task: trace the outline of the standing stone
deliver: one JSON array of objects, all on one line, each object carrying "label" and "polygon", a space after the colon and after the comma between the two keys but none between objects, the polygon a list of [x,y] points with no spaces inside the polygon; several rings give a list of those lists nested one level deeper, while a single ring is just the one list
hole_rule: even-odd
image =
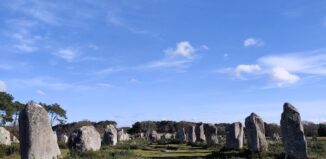
[{"label": "standing stone", "polygon": [[187,141],[187,137],[186,133],[185,128],[179,127],[177,131],[176,138],[180,143],[186,143]]},{"label": "standing stone", "polygon": [[118,136],[118,142],[120,142],[130,140],[129,134],[125,132],[125,130],[124,129],[120,129],[118,132],[117,138]]},{"label": "standing stone", "polygon": [[149,132],[149,140],[153,142],[157,142],[155,141],[159,140],[159,136],[157,132],[158,131],[153,130],[153,132],[152,130],[150,134]]},{"label": "standing stone", "polygon": [[195,129],[196,137],[196,142],[201,143],[205,143],[206,141],[206,139],[204,129],[204,124],[200,123],[196,125],[196,131]]},{"label": "standing stone", "polygon": [[96,151],[100,150],[101,146],[101,140],[100,135],[94,126],[82,126],[82,127],[75,130],[74,131],[70,136],[68,141],[68,145],[69,149],[76,151],[82,152],[89,151]]},{"label": "standing stone", "polygon": [[19,144],[21,142],[16,138],[18,137],[12,136],[12,140],[11,143],[14,144]]},{"label": "standing stone", "polygon": [[249,150],[250,150],[253,152],[264,152],[268,151],[268,143],[266,139],[265,132],[264,122],[257,114],[253,113],[245,119],[246,133],[247,141]]},{"label": "standing stone", "polygon": [[205,130],[204,128],[205,132],[206,140],[207,145],[215,145],[219,143],[218,140],[217,127],[215,125],[211,124],[205,124],[204,126]]},{"label": "standing stone", "polygon": [[106,126],[103,139],[103,143],[107,145],[113,145],[113,146],[117,144],[117,138],[118,140],[117,134],[117,130],[114,125],[107,125],[107,128]]},{"label": "standing stone", "polygon": [[165,133],[163,136],[163,137],[165,140],[169,140],[173,139],[173,134],[169,133]]},{"label": "standing stone", "polygon": [[278,133],[273,133],[271,138],[273,139],[271,140],[278,141],[280,140],[280,137]]},{"label": "standing stone", "polygon": [[285,103],[283,107],[283,111],[281,121],[281,128],[283,145],[285,150],[286,157],[289,158],[306,159],[307,157],[307,144],[305,136],[300,114],[296,108],[290,104],[289,103]]},{"label": "standing stone", "polygon": [[59,158],[60,154],[60,150],[56,141],[57,141],[52,129],[49,121],[48,114],[44,108],[41,105],[31,102],[21,111],[19,118],[19,125],[21,156],[22,159],[48,159]]},{"label": "standing stone", "polygon": [[226,143],[225,147],[228,149],[242,149],[243,147],[244,135],[244,131],[243,126],[241,122],[236,122],[227,127],[226,132]]},{"label": "standing stone", "polygon": [[0,127],[0,145],[11,145],[11,143],[10,132],[3,127]]},{"label": "standing stone", "polygon": [[69,137],[67,136],[68,135],[62,134],[58,136],[58,140],[59,142],[68,143]]},{"label": "standing stone", "polygon": [[187,131],[188,141],[188,142],[193,143],[197,142],[196,141],[196,140],[195,125],[191,125],[193,126],[189,126]]}]

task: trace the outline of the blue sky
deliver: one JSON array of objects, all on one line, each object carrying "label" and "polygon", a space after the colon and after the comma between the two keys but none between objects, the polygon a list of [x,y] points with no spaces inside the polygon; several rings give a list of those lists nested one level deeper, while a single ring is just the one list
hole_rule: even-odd
[{"label": "blue sky", "polygon": [[143,120],[181,120],[211,122],[232,122],[241,121],[252,112],[259,114],[265,121],[279,123],[283,102],[290,102],[300,110],[303,119],[318,122],[326,122],[326,2],[321,0],[311,1],[264,1],[254,0],[250,1],[180,0],[173,1],[155,0],[112,0],[100,1],[83,0],[77,1],[5,0],[0,3],[0,55],[0,90],[13,94],[17,100],[24,102],[31,100],[49,103],[58,102],[68,111],[69,122],[87,119],[95,121],[104,120],[116,120],[120,126],[130,126],[133,122]]}]

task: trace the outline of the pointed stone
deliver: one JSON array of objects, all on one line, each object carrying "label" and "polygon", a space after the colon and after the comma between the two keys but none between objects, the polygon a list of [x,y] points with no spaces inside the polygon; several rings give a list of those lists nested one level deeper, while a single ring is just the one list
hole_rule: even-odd
[{"label": "pointed stone", "polygon": [[285,152],[287,158],[307,159],[307,142],[305,136],[300,114],[298,110],[293,106],[289,103],[285,103],[283,107],[283,111],[281,121],[281,125],[282,139]]},{"label": "pointed stone", "polygon": [[241,122],[237,122],[232,124],[226,128],[226,143],[225,147],[228,149],[241,149],[243,148],[244,134],[244,130],[243,126]]},{"label": "pointed stone", "polygon": [[49,120],[47,112],[41,105],[31,102],[21,111],[19,118],[20,141],[21,155],[21,159],[52,159],[59,158],[60,154],[60,150],[57,143],[57,140],[54,134]]},{"label": "pointed stone", "polygon": [[113,145],[113,146],[117,144],[117,130],[114,125],[107,125],[107,128],[106,126],[103,139],[103,143],[107,145]]},{"label": "pointed stone", "polygon": [[245,119],[246,133],[248,148],[253,152],[264,152],[268,151],[268,143],[266,139],[265,132],[264,122],[261,117],[254,113],[253,113]]}]

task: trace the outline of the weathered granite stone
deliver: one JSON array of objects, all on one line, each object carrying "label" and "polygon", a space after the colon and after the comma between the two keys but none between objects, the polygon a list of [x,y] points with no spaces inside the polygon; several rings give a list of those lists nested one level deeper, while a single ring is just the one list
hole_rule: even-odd
[{"label": "weathered granite stone", "polygon": [[80,128],[75,130],[74,131],[70,136],[68,142],[68,146],[70,149],[70,150],[82,152],[89,151],[96,151],[100,150],[101,146],[101,140],[100,135],[96,129],[95,130],[94,126],[84,126]]},{"label": "weathered granite stone", "polygon": [[20,142],[17,137],[13,136],[12,135],[12,139],[11,143],[14,144],[19,144]]},{"label": "weathered granite stone", "polygon": [[266,139],[265,132],[264,122],[257,114],[253,113],[245,119],[246,133],[247,141],[249,150],[253,151],[254,152],[264,152],[268,151],[268,143]]},{"label": "weathered granite stone", "polygon": [[271,139],[275,141],[279,141],[280,139],[280,137],[278,133],[273,133]]},{"label": "weathered granite stone", "polygon": [[130,140],[130,137],[128,133],[127,132],[126,133],[124,129],[120,129],[118,132],[118,136],[117,134],[118,138],[118,142],[120,142]]},{"label": "weathered granite stone", "polygon": [[179,127],[177,130],[176,139],[181,143],[186,143],[187,141],[187,137],[186,133],[185,128]]},{"label": "weathered granite stone", "polygon": [[201,143],[205,143],[206,141],[206,139],[204,129],[204,124],[202,123],[200,123],[196,125],[195,134],[196,132],[196,142]]},{"label": "weathered granite stone", "polygon": [[107,125],[107,128],[106,126],[103,139],[103,143],[107,145],[113,145],[113,146],[117,144],[118,137],[117,134],[117,130],[114,125]]},{"label": "weathered granite stone", "polygon": [[149,135],[149,140],[153,142],[157,142],[155,141],[159,140],[159,136],[157,132],[157,131],[154,130],[150,132]]},{"label": "weathered granite stone", "polygon": [[165,133],[163,136],[164,139],[169,140],[173,139],[174,135],[173,137],[173,134],[169,133]]},{"label": "weathered granite stone", "polygon": [[11,145],[10,132],[3,127],[0,127],[0,145]]},{"label": "weathered granite stone", "polygon": [[63,134],[62,134],[58,136],[58,141],[65,143],[68,143],[69,137],[67,135]]},{"label": "weathered granite stone", "polygon": [[60,150],[56,141],[57,141],[52,129],[49,121],[48,114],[44,108],[41,105],[31,102],[21,111],[19,118],[20,141],[21,155],[21,159],[49,159],[58,158],[60,155]]},{"label": "weathered granite stone", "polygon": [[217,128],[215,125],[211,124],[206,124],[204,125],[204,129],[206,140],[206,144],[209,145],[214,145],[219,143],[218,139]]},{"label": "weathered granite stone", "polygon": [[307,144],[302,123],[300,114],[296,108],[289,103],[285,103],[283,107],[283,111],[281,121],[281,125],[282,139],[285,152],[287,158],[306,159],[307,157]]},{"label": "weathered granite stone", "polygon": [[228,149],[241,149],[243,148],[244,136],[244,131],[243,126],[241,122],[237,122],[232,124],[226,128],[226,143],[225,147]]},{"label": "weathered granite stone", "polygon": [[192,125],[188,127],[187,130],[188,142],[193,143],[197,142],[196,141],[195,126],[196,125]]}]

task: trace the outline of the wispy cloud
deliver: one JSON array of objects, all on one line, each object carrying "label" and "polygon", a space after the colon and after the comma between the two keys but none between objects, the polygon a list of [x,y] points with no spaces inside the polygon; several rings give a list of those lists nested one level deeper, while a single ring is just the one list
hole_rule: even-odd
[{"label": "wispy cloud", "polygon": [[220,69],[215,72],[224,73],[230,73],[234,75],[239,79],[247,79],[249,78],[244,78],[243,74],[254,76],[264,76],[275,83],[277,87],[281,87],[290,85],[299,82],[302,77],[313,76],[318,77],[322,76],[326,76],[326,50],[318,50],[306,52],[290,53],[278,55],[270,55],[264,56],[258,59],[257,60],[257,64],[250,65],[242,64],[239,65],[235,68],[228,68]]},{"label": "wispy cloud", "polygon": [[6,92],[7,91],[7,87],[4,81],[0,80],[0,92]]},{"label": "wispy cloud", "polygon": [[241,75],[244,73],[250,73],[248,74],[256,72],[261,71],[261,67],[258,65],[257,64],[253,65],[241,64],[242,65],[238,65],[234,70],[235,73],[238,78],[243,79],[245,78]]},{"label": "wispy cloud", "polygon": [[45,96],[47,94],[45,92],[39,89],[37,91],[36,89],[36,94],[40,96]]},{"label": "wispy cloud", "polygon": [[255,46],[259,47],[264,45],[264,42],[262,40],[254,38],[249,38],[245,40],[244,41],[243,43],[244,47],[251,47]]},{"label": "wispy cloud", "polygon": [[184,72],[196,58],[196,54],[197,54],[195,47],[194,47],[190,44],[191,43],[186,41],[182,41],[178,43],[177,44],[176,48],[170,48],[163,51],[164,52],[164,56],[162,59],[148,62],[146,63],[134,66],[125,66],[109,67],[96,72],[96,74],[100,74],[101,75],[105,74],[109,74],[127,71],[134,71],[155,70],[170,70],[178,72]]},{"label": "wispy cloud", "polygon": [[78,55],[76,50],[70,49],[60,49],[56,54],[57,56],[63,59],[68,62],[71,62],[76,59]]}]

